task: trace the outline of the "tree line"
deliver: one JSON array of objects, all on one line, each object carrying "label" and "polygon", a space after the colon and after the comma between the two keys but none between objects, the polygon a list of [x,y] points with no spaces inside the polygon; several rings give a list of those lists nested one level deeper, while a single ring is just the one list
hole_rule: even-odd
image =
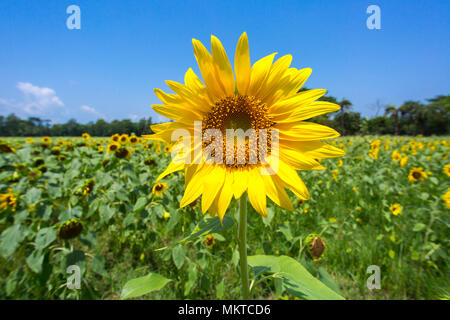
[{"label": "tree line", "polygon": [[[340,111],[315,117],[311,121],[332,127],[344,135],[416,135],[421,134],[425,136],[434,135],[450,135],[450,95],[440,95],[434,98],[428,99],[426,104],[416,101],[406,101],[401,106],[389,105],[384,106],[384,115],[369,118],[363,117],[360,113],[352,110],[352,102],[347,99],[339,100],[332,96],[325,95],[318,100],[335,103],[341,106]],[[143,118],[136,122],[127,119],[108,122],[102,119],[84,124],[78,123],[74,118],[63,124],[51,124],[51,120],[44,120],[37,117],[30,117],[24,120],[13,114],[6,116],[0,116],[0,136],[79,136],[83,133],[88,133],[92,136],[110,136],[116,133],[123,133],[140,135],[152,133],[150,127],[152,123],[152,118]],[[308,90],[305,88],[300,91]]]}]

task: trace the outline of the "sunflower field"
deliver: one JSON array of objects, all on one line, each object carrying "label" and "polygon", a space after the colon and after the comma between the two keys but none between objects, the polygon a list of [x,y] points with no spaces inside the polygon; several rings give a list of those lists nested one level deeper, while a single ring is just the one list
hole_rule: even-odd
[{"label": "sunflower field", "polygon": [[[86,134],[78,138],[8,138],[0,141],[0,299],[120,299],[132,279],[150,274],[158,284],[142,298],[159,299],[238,299],[240,294],[239,279],[235,276],[238,271],[239,257],[236,240],[239,201],[233,199],[222,222],[217,218],[202,214],[198,200],[180,210],[179,206],[184,190],[184,172],[173,173],[157,183],[157,178],[171,160],[170,147],[134,136],[120,135],[104,138],[95,138]],[[295,195],[289,194],[295,209],[291,212],[268,202],[268,218],[261,217],[250,205],[248,209],[248,248],[252,297],[263,299],[301,299],[277,273],[266,273],[256,267],[258,258],[267,255],[299,264],[315,278],[346,299],[430,299],[449,298],[448,238],[450,199],[450,165],[448,161],[449,140],[445,138],[366,136],[333,139],[330,143],[346,151],[343,158],[322,160],[321,165],[326,169],[298,172],[311,194],[309,201],[298,200]],[[79,288],[71,289],[67,287],[68,266],[79,266],[81,277]],[[367,289],[368,267],[374,265],[380,268],[380,286],[376,289]]]}]

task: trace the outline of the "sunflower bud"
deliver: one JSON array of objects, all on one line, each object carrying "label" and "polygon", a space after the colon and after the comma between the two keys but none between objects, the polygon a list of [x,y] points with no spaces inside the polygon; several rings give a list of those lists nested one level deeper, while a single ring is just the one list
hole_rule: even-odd
[{"label": "sunflower bud", "polygon": [[305,240],[309,247],[309,251],[310,255],[314,258],[315,261],[319,260],[320,257],[323,253],[326,247],[326,245],[324,241],[319,235],[315,234],[310,234]]}]

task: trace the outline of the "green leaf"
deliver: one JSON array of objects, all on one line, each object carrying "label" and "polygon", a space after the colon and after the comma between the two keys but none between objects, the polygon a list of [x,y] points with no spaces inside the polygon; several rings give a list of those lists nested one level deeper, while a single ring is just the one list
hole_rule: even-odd
[{"label": "green leaf", "polygon": [[141,296],[148,293],[162,289],[166,284],[172,280],[166,278],[158,274],[154,273],[151,273],[146,276],[130,280],[126,283],[122,290],[121,299],[127,299]]},{"label": "green leaf", "polygon": [[146,197],[140,197],[136,202],[134,206],[133,212],[139,213],[142,209],[143,210],[146,205],[147,205],[148,201]]},{"label": "green leaf", "polygon": [[34,250],[31,255],[29,255],[26,259],[27,264],[31,269],[33,272],[37,273],[41,273],[42,269],[43,259],[44,261],[44,255],[42,251],[43,250]]},{"label": "green leaf", "polygon": [[33,204],[37,202],[41,197],[41,190],[37,188],[32,188],[26,193],[24,197],[25,201],[29,204]]},{"label": "green leaf", "polygon": [[254,269],[255,273],[259,274],[263,272],[267,272],[275,274],[283,279],[283,285],[290,293],[299,298],[315,300],[342,300],[344,298],[332,290],[316,278],[311,275],[299,262],[294,259],[287,256],[256,255],[248,257],[248,264]]},{"label": "green leaf", "polygon": [[185,284],[184,295],[187,296],[190,292],[196,283],[198,276],[197,266],[195,264],[191,264],[189,265],[188,274],[188,280]]},{"label": "green leaf", "polygon": [[0,237],[0,255],[6,258],[13,254],[19,245],[25,238],[28,232],[21,224],[16,224],[4,230]]},{"label": "green leaf", "polygon": [[323,267],[319,267],[318,272],[318,276],[319,280],[323,283],[328,287],[334,291],[339,294],[341,294],[339,287],[335,282],[331,276]]},{"label": "green leaf", "polygon": [[426,227],[426,225],[422,223],[416,223],[413,228],[412,230],[415,232],[418,232],[424,230]]},{"label": "green leaf", "polygon": [[179,269],[183,266],[185,259],[185,250],[183,246],[181,245],[177,245],[172,251],[172,257],[177,269]]},{"label": "green leaf", "polygon": [[176,245],[184,243],[198,237],[201,237],[211,233],[217,233],[222,232],[232,227],[234,223],[233,219],[231,217],[227,216],[224,217],[221,224],[219,217],[217,216],[212,218],[207,218],[201,221],[194,229],[190,235],[168,246],[161,248],[155,250],[157,251],[162,250],[176,246]]},{"label": "green leaf", "polygon": [[57,238],[57,234],[55,229],[51,227],[47,227],[49,228],[44,228],[40,229],[36,236],[36,241],[35,239],[36,245],[36,249],[41,250],[45,248],[51,244]]}]

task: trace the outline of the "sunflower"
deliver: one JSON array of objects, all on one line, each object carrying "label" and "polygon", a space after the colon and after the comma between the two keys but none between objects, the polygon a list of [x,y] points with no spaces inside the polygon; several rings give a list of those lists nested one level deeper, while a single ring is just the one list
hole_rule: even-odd
[{"label": "sunflower", "polygon": [[33,141],[33,138],[30,137],[26,139],[26,142],[30,144],[33,143],[34,139]]},{"label": "sunflower", "polygon": [[[239,199],[246,192],[253,208],[263,216],[267,216],[266,196],[283,208],[293,211],[293,206],[285,189],[291,190],[299,199],[309,200],[309,192],[296,171],[324,169],[316,159],[339,157],[344,155],[343,151],[318,140],[339,137],[339,132],[325,126],[304,120],[326,113],[339,110],[339,105],[317,100],[327,92],[323,88],[298,92],[312,72],[310,68],[301,69],[291,68],[292,55],[286,55],[273,62],[276,52],[260,59],[251,66],[247,34],[243,33],[238,41],[234,63],[234,72],[222,44],[215,36],[211,37],[212,55],[199,40],[193,39],[194,52],[203,80],[198,77],[190,67],[185,75],[185,84],[169,81],[165,81],[175,94],[168,94],[156,88],[155,93],[163,104],[151,106],[157,113],[175,121],[150,126],[155,134],[143,137],[169,144],[174,143],[173,151],[179,147],[187,151],[175,157],[158,179],[179,170],[185,170],[185,191],[179,207],[184,207],[201,196],[202,210],[213,216],[217,215],[222,220],[232,198]],[[244,139],[238,137],[241,147],[236,147],[234,139],[227,143],[227,139],[214,138],[227,134],[230,130],[250,132]],[[201,135],[199,144],[195,138],[188,143],[171,140],[172,134],[178,128],[191,136]],[[208,157],[201,156],[209,152]],[[267,141],[262,142],[264,135]]]},{"label": "sunflower", "polygon": [[410,181],[415,183],[416,182],[419,180],[423,181],[425,179],[429,176],[428,175],[426,172],[424,172],[422,167],[417,168],[415,167],[413,168],[412,168],[409,174],[408,178]]},{"label": "sunflower", "polygon": [[407,157],[406,155],[402,157],[400,161],[400,166],[403,168],[406,164],[408,160],[408,155]]},{"label": "sunflower", "polygon": [[402,206],[400,204],[396,203],[390,206],[390,211],[391,211],[393,215],[397,216],[398,215],[402,212]]},{"label": "sunflower", "polygon": [[83,139],[88,140],[92,137],[87,133],[83,133],[82,136]]},{"label": "sunflower", "polygon": [[13,192],[11,188],[8,188],[7,193],[1,193],[0,196],[0,212],[2,212],[8,209],[9,207],[14,213],[17,203],[17,199]]},{"label": "sunflower", "polygon": [[114,153],[120,146],[120,144],[116,142],[114,142],[110,144],[107,147],[107,152],[110,153]]},{"label": "sunflower", "polygon": [[130,144],[133,145],[137,144],[139,142],[139,138],[137,136],[133,135],[131,135],[129,139]]},{"label": "sunflower", "polygon": [[396,162],[397,162],[402,159],[402,157],[400,153],[399,154],[398,150],[395,150],[393,151],[391,156],[393,161]]},{"label": "sunflower", "polygon": [[448,209],[450,209],[450,189],[449,187],[447,191],[442,197]]},{"label": "sunflower", "polygon": [[103,145],[99,145],[98,148],[98,152],[103,152],[104,150],[104,146]]},{"label": "sunflower", "polygon": [[129,139],[128,134],[122,134],[119,138],[119,142],[122,144],[126,144],[127,143]]},{"label": "sunflower", "polygon": [[41,139],[42,143],[47,144],[51,142],[51,138],[47,136],[45,137],[44,137]]},{"label": "sunflower", "polygon": [[114,142],[119,142],[120,135],[118,134],[114,134],[111,136],[111,140]]},{"label": "sunflower", "polygon": [[163,195],[165,190],[169,187],[168,186],[167,183],[157,183],[153,186],[152,191],[152,193],[157,197],[159,197]]},{"label": "sunflower", "polygon": [[450,164],[446,164],[443,169],[443,173],[445,173],[449,178],[450,176]]},{"label": "sunflower", "polygon": [[216,243],[214,235],[210,234],[206,236],[205,237],[204,242],[206,247],[211,250]]}]

